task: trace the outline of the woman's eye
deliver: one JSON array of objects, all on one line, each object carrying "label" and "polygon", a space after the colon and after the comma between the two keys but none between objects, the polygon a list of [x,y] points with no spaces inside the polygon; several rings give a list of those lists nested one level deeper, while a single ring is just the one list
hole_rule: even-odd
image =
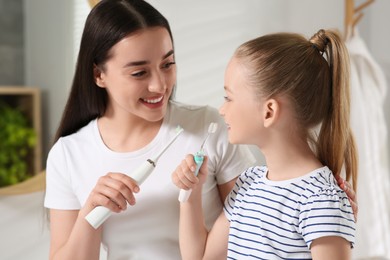
[{"label": "woman's eye", "polygon": [[146,74],[146,71],[137,71],[139,72],[135,72],[131,74],[131,76],[136,77],[141,77]]},{"label": "woman's eye", "polygon": [[169,68],[173,65],[177,63],[174,62],[167,62],[169,63],[165,63],[163,66],[163,68],[169,69],[167,68]]},{"label": "woman's eye", "polygon": [[226,102],[232,101],[231,100],[228,96],[224,96],[225,103]]}]

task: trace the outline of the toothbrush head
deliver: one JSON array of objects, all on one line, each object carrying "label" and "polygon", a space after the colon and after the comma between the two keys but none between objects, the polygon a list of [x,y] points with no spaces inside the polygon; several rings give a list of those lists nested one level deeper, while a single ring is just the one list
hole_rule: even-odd
[{"label": "toothbrush head", "polygon": [[208,130],[208,134],[212,134],[215,133],[218,127],[218,124],[214,122],[213,122],[211,123],[210,124]]},{"label": "toothbrush head", "polygon": [[202,152],[203,148],[203,147],[210,134],[211,134],[215,133],[218,127],[218,124],[214,122],[211,122],[209,126],[207,135],[202,144],[200,149]]},{"label": "toothbrush head", "polygon": [[178,125],[175,130],[176,134],[180,134],[184,129],[179,125]]}]

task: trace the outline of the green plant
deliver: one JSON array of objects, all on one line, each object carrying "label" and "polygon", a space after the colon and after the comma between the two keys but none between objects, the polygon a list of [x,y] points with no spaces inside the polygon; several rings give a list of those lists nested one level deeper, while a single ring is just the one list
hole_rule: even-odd
[{"label": "green plant", "polygon": [[28,121],[26,117],[18,108],[14,108],[5,103],[0,101],[0,187],[12,185],[25,180],[33,174],[28,172],[29,170],[28,157],[36,143],[36,134],[33,128],[28,125]]}]

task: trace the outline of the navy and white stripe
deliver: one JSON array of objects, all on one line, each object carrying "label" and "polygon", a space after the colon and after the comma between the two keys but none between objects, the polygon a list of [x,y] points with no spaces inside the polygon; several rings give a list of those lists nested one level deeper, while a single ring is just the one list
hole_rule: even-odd
[{"label": "navy and white stripe", "polygon": [[230,228],[228,250],[228,259],[246,259],[250,258],[261,259],[311,259],[310,248],[311,243],[314,239],[326,236],[339,236],[344,238],[353,245],[354,241],[355,227],[353,212],[346,194],[338,186],[329,168],[323,167],[299,178],[286,181],[273,182],[266,178],[267,167],[249,167],[238,179],[234,188],[225,201],[224,212],[230,222]]}]

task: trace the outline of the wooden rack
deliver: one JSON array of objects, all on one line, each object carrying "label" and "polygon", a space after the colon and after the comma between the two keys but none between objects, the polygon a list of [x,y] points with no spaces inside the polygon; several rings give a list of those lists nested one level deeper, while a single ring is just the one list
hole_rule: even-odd
[{"label": "wooden rack", "polygon": [[358,22],[360,21],[363,16],[362,10],[374,2],[376,0],[367,0],[363,3],[356,7],[355,6],[355,1],[353,0],[345,0],[345,29],[344,33],[346,38],[347,38],[352,35],[353,35],[353,31]]}]

